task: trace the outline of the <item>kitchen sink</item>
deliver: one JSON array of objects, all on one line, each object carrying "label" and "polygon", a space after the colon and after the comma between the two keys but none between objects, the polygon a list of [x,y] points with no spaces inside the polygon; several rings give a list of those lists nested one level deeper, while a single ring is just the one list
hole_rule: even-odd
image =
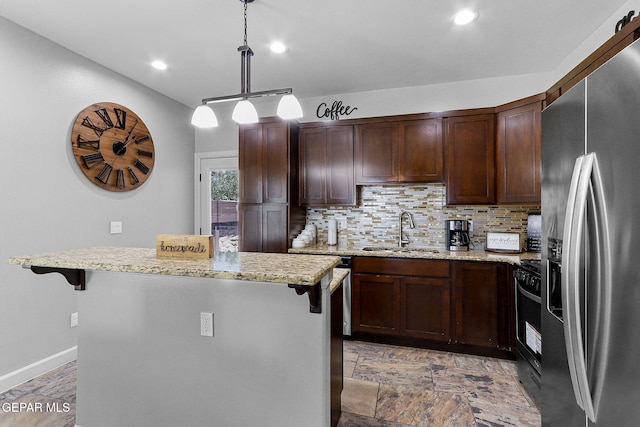
[{"label": "kitchen sink", "polygon": [[362,248],[363,251],[380,252],[410,252],[431,253],[439,253],[439,251],[435,249],[428,248],[412,247],[405,247],[383,246],[378,247],[366,247]]}]

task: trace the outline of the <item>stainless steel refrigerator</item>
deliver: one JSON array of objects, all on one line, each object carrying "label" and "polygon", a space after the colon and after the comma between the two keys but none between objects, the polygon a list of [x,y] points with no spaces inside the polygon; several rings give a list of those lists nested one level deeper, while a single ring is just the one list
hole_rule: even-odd
[{"label": "stainless steel refrigerator", "polygon": [[640,260],[638,256],[640,243],[640,45],[636,42],[606,63],[544,110],[542,116],[542,227],[543,231],[542,268],[543,281],[542,328],[542,426],[640,426]]}]

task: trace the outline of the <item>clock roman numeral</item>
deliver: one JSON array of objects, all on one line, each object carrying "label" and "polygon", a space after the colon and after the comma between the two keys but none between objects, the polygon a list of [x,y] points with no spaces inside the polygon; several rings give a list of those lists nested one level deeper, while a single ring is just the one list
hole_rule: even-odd
[{"label": "clock roman numeral", "polygon": [[96,153],[87,154],[81,156],[83,161],[85,165],[88,169],[92,169],[93,168],[104,161],[104,159],[101,153],[100,152],[96,152]]},{"label": "clock roman numeral", "polygon": [[138,183],[139,181],[138,177],[135,174],[133,170],[129,167],[126,169],[128,169],[130,176],[131,184],[134,185]]},{"label": "clock roman numeral", "polygon": [[139,144],[149,139],[149,135],[145,135],[135,140],[135,143],[138,144]]},{"label": "clock roman numeral", "polygon": [[114,108],[114,111],[116,115],[116,122],[115,127],[119,128],[120,129],[125,129],[126,123],[126,111],[123,110],[118,108]]},{"label": "clock roman numeral", "polygon": [[153,153],[148,151],[140,150],[138,150],[138,155],[146,157],[151,158],[153,157]]},{"label": "clock roman numeral", "polygon": [[113,168],[110,164],[106,163],[102,169],[95,178],[104,184],[107,184]]},{"label": "clock roman numeral", "polygon": [[106,109],[105,108],[101,108],[95,111],[95,113],[102,119],[106,126],[105,130],[108,129],[113,128],[113,123]]},{"label": "clock roman numeral", "polygon": [[94,130],[98,137],[101,137],[105,129],[103,129],[94,124],[88,116],[82,120],[82,125],[90,128]]},{"label": "clock roman numeral", "polygon": [[124,170],[120,169],[119,169],[115,172],[117,172],[116,183],[116,187],[120,189],[126,188],[125,187],[125,181],[124,174]]},{"label": "clock roman numeral", "polygon": [[100,140],[89,140],[82,136],[83,135],[78,134],[77,139],[77,144],[78,148],[82,148],[89,149],[99,150],[100,146]]},{"label": "clock roman numeral", "polygon": [[138,159],[137,159],[134,164],[134,166],[135,166],[146,175],[149,171],[149,167],[147,166]]}]

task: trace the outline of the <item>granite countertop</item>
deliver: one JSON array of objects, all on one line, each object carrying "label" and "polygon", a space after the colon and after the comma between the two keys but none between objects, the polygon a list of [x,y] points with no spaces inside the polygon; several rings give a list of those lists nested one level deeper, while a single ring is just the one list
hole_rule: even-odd
[{"label": "granite countertop", "polygon": [[[289,249],[289,253],[294,254],[326,255],[347,256],[393,257],[427,259],[440,259],[470,261],[487,261],[504,262],[512,264],[519,264],[521,260],[528,259],[540,259],[540,253],[526,252],[513,254],[497,253],[481,250],[457,251],[451,251],[441,248],[411,247],[411,246],[396,250],[392,247],[388,247],[395,250],[365,250],[359,246],[345,246],[341,245],[331,246],[324,244],[317,245],[304,248],[295,248]],[[369,245],[369,247],[375,247],[375,245]]]},{"label": "granite countertop", "polygon": [[333,293],[344,280],[349,273],[350,273],[350,269],[338,268],[334,268],[333,271],[333,276],[332,280],[329,285],[330,293]]},{"label": "granite countertop", "polygon": [[315,285],[340,262],[340,257],[328,256],[261,253],[216,252],[213,259],[187,259],[157,258],[155,248],[98,247],[46,253],[28,256],[8,258],[9,263],[20,265],[26,268],[33,266],[135,273],[167,275],[270,282],[305,285]]}]

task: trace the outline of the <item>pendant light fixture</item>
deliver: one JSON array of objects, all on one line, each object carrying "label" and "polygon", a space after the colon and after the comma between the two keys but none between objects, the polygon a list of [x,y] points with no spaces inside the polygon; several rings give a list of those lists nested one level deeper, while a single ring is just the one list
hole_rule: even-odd
[{"label": "pendant light fixture", "polygon": [[255,0],[240,0],[244,5],[244,44],[237,48],[241,55],[241,92],[238,94],[207,98],[202,99],[202,104],[195,109],[191,122],[195,126],[203,128],[209,128],[218,126],[218,122],[214,111],[210,108],[209,104],[233,101],[238,101],[232,115],[232,119],[240,124],[257,123],[258,119],[257,111],[249,99],[260,97],[278,95],[284,95],[279,102],[277,113],[282,119],[295,119],[303,116],[301,107],[297,99],[292,93],[292,88],[277,89],[257,92],[251,92],[251,58],[254,54],[252,50],[247,43],[247,5]]}]

